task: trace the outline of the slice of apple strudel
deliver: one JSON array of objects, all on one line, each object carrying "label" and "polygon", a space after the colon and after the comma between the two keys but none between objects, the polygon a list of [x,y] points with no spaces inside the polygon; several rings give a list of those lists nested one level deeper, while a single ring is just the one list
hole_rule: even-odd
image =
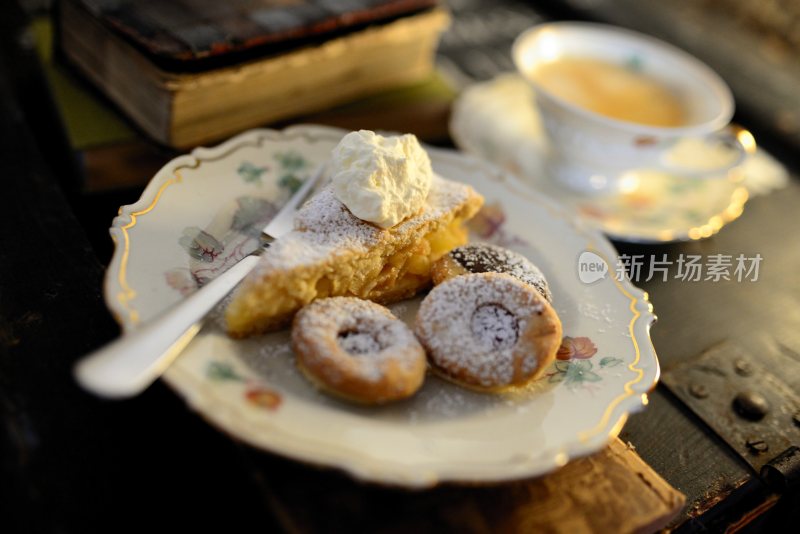
[{"label": "slice of apple strudel", "polygon": [[238,338],[270,331],[286,326],[301,307],[318,298],[334,296],[354,296],[385,304],[408,298],[431,285],[431,264],[453,248],[467,243],[467,232],[463,225],[482,207],[483,199],[472,187],[436,176],[432,181],[427,199],[421,210],[391,228],[383,229],[357,218],[338,200],[329,186],[308,202],[298,213],[293,231],[275,241],[267,252],[263,254],[258,265],[235,291],[225,311],[225,319],[229,335]]}]

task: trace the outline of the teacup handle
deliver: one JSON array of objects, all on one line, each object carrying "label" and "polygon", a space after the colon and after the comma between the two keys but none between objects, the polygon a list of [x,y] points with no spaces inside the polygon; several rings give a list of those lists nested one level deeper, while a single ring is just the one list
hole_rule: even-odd
[{"label": "teacup handle", "polygon": [[[677,165],[671,165],[661,161],[659,167],[663,170],[670,173],[682,176],[691,176],[697,178],[704,178],[713,175],[718,175],[740,165],[754,150],[755,145],[745,145],[741,139],[740,133],[747,131],[743,129],[730,126],[722,130],[707,135],[702,138],[705,142],[715,142],[722,143],[736,151],[736,157],[731,161],[719,167],[709,168],[686,167]],[[670,148],[664,151],[665,154],[675,146],[673,144]]]}]

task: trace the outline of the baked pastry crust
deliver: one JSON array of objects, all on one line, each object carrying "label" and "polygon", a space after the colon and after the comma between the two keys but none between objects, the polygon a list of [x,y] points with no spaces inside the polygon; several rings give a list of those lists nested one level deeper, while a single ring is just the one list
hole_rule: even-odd
[{"label": "baked pastry crust", "polygon": [[225,319],[229,335],[238,338],[274,330],[286,326],[300,308],[318,298],[337,296],[353,296],[385,304],[408,298],[431,285],[431,264],[453,248],[467,242],[467,232],[462,224],[476,214],[484,199],[470,186],[435,176],[425,205],[421,212],[388,229],[381,229],[354,216],[335,197],[329,187],[310,200],[298,213],[293,231],[277,240],[261,258],[257,266],[235,291],[225,311]]},{"label": "baked pastry crust", "polygon": [[376,303],[351,297],[333,297],[314,301],[296,314],[292,328],[292,345],[298,367],[309,380],[322,390],[350,401],[366,404],[380,404],[410,397],[422,386],[427,368],[425,352],[410,328],[386,308]]},{"label": "baked pastry crust", "polygon": [[433,283],[437,285],[450,278],[464,274],[489,272],[502,273],[508,274],[536,288],[539,292],[548,302],[552,303],[552,295],[547,282],[540,269],[523,255],[511,250],[495,245],[483,243],[474,243],[455,248],[436,261],[432,267],[432,273]]},{"label": "baked pastry crust", "polygon": [[534,287],[507,274],[499,273],[465,274],[448,279],[435,287],[422,302],[416,319],[415,332],[426,349],[433,368],[438,374],[468,388],[492,392],[525,385],[542,374],[554,359],[562,339],[562,325],[555,311]]}]

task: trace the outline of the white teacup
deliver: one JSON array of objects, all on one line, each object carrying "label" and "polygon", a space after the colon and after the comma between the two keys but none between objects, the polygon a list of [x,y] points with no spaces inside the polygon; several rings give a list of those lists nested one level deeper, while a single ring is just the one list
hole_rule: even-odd
[{"label": "white teacup", "polygon": [[[718,75],[694,57],[666,43],[642,34],[610,26],[590,23],[558,22],[538,25],[521,34],[513,45],[513,58],[517,68],[533,86],[538,107],[549,143],[546,156],[547,171],[554,179],[571,188],[586,193],[605,193],[618,188],[625,173],[634,169],[661,170],[699,178],[725,176],[724,172],[741,162],[747,152],[733,135],[726,130],[734,111],[734,103],[730,89]],[[678,126],[655,126],[613,118],[588,110],[546,90],[531,74],[538,66],[564,58],[577,58],[603,61],[626,67],[635,66],[636,71],[659,83],[677,99],[684,113]],[[690,168],[673,164],[671,150],[677,142],[691,138],[705,138],[709,144],[718,148],[720,143],[732,147],[730,159],[721,166],[717,163]]]}]

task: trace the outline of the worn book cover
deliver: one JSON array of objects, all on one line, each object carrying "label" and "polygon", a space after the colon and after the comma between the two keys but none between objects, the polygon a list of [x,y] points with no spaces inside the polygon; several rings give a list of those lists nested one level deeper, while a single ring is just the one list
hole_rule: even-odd
[{"label": "worn book cover", "polygon": [[200,0],[161,2],[154,0],[66,0],[60,5],[58,41],[64,56],[115,102],[147,135],[164,144],[182,149],[225,137],[245,129],[316,111],[393,87],[414,83],[429,77],[439,36],[448,24],[448,15],[431,0],[349,0],[341,3],[328,0],[234,0],[223,3]]}]

